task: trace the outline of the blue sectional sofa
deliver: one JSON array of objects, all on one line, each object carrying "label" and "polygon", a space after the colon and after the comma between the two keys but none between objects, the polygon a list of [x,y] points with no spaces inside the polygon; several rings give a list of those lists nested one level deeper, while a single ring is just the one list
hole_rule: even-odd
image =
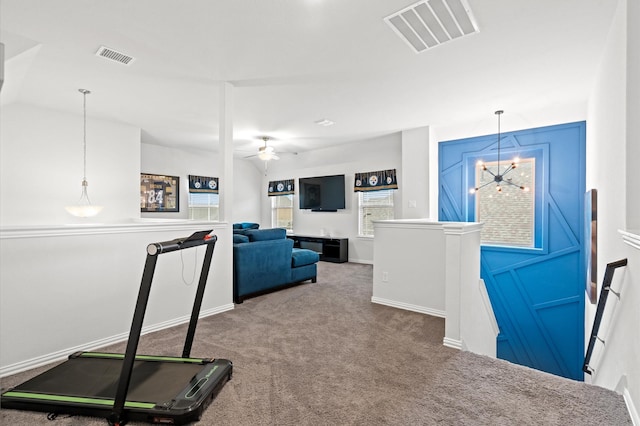
[{"label": "blue sectional sofa", "polygon": [[241,233],[234,233],[233,256],[233,298],[235,303],[242,303],[245,299],[277,290],[308,280],[315,284],[317,277],[317,264],[320,255],[312,250],[293,248],[293,241],[286,237],[286,230],[282,228],[272,229],[243,229]]}]

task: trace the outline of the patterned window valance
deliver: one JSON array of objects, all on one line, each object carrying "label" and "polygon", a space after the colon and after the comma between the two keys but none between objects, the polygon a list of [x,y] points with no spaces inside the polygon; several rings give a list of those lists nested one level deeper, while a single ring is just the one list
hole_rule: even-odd
[{"label": "patterned window valance", "polygon": [[201,176],[189,175],[189,193],[218,193],[218,177],[209,177]]},{"label": "patterned window valance", "polygon": [[294,194],[294,179],[286,179],[288,180],[271,181],[269,182],[268,191],[268,196],[277,196]]},{"label": "patterned window valance", "polygon": [[394,189],[398,189],[396,173],[396,169],[389,169],[391,170],[376,171],[372,172],[356,173],[355,176],[354,192],[371,191]]}]

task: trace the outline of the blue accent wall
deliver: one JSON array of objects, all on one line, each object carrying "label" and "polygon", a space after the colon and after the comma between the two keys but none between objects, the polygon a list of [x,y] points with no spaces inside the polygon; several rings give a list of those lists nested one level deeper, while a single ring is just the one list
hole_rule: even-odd
[{"label": "blue accent wall", "polygon": [[[481,249],[481,276],[485,281],[500,330],[496,344],[499,358],[577,380],[583,380],[582,365],[584,354],[584,310],[586,271],[584,259],[584,218],[586,122],[577,122],[505,133],[501,135],[501,158],[508,159],[514,156],[535,157],[535,212],[534,247],[530,248],[483,245]],[[475,196],[468,193],[475,180],[474,165],[479,158],[488,161],[495,160],[497,153],[497,134],[439,143],[439,221],[475,221]]]}]

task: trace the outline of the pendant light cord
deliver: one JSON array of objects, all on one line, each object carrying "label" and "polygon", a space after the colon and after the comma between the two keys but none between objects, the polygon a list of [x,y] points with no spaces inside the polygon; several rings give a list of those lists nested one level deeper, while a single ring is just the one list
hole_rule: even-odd
[{"label": "pendant light cord", "polygon": [[86,140],[86,95],[92,93],[86,89],[79,89],[77,90],[83,94],[83,187],[87,187],[86,170],[86,154],[87,150],[86,145],[87,147]]},{"label": "pendant light cord", "polygon": [[83,180],[86,181],[86,96],[88,92],[86,91],[87,90],[83,91]]},{"label": "pendant light cord", "polygon": [[501,140],[500,119],[500,117],[503,112],[503,110],[499,110],[494,113],[499,116],[498,117],[498,153],[497,168],[497,172],[499,176],[501,174],[500,169],[500,164],[501,144],[500,145]]}]

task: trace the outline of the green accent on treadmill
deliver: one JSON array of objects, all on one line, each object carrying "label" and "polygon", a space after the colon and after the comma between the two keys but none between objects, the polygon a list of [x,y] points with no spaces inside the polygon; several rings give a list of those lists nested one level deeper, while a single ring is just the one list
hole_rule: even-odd
[{"label": "green accent on treadmill", "polygon": [[[3,396],[8,397],[43,400],[68,403],[91,404],[97,405],[112,406],[114,405],[114,399],[104,399],[58,395],[41,394],[25,392],[9,391],[3,394]],[[151,403],[128,401],[124,403],[126,408],[153,409],[156,405],[155,403]]]},{"label": "green accent on treadmill", "polygon": [[211,370],[211,371],[204,377],[208,379],[218,368],[218,365],[215,365]]},{"label": "green accent on treadmill", "polygon": [[[152,361],[157,361],[178,362],[201,363],[206,360],[197,358],[188,358],[176,357],[160,356],[136,355],[135,360]],[[104,353],[94,352],[84,352],[78,355],[80,356],[78,357],[93,358],[120,359],[124,359],[125,355],[123,354]]]}]

